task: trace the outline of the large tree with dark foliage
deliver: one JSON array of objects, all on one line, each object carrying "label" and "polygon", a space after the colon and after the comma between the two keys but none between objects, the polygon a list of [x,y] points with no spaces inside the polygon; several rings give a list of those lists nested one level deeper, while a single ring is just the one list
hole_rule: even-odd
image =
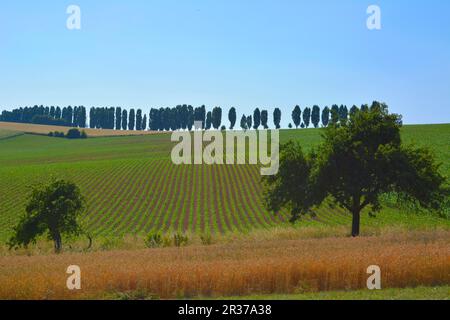
[{"label": "large tree with dark foliage", "polygon": [[354,113],[347,122],[340,124],[330,124],[324,134],[324,140],[317,150],[304,154],[300,144],[291,142],[281,148],[279,175],[265,177],[266,190],[265,199],[267,207],[270,211],[277,212],[282,208],[289,208],[294,222],[303,214],[311,213],[312,209],[330,197],[338,205],[352,214],[352,236],[357,237],[360,233],[360,217],[363,210],[367,208],[372,215],[381,209],[380,197],[387,193],[395,193],[406,201],[412,201],[429,210],[439,210],[449,194],[446,178],[439,173],[439,167],[430,151],[425,148],[417,148],[402,145],[400,130],[402,123],[399,115],[389,113],[386,105],[379,104],[368,111]]},{"label": "large tree with dark foliage", "polygon": [[49,185],[33,189],[26,208],[26,213],[20,220],[18,224],[14,229],[14,233],[8,243],[10,248],[14,248],[31,244],[36,242],[37,237],[47,234],[49,238],[53,240],[55,252],[58,253],[62,250],[62,235],[80,235],[82,232],[79,222],[79,218],[85,207],[84,200],[78,187],[73,183],[62,180],[58,180]]}]

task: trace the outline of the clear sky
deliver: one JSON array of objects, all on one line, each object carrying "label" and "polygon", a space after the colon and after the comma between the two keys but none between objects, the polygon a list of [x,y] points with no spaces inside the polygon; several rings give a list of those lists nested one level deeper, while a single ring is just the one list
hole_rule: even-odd
[{"label": "clear sky", "polygon": [[[119,106],[141,108],[147,111],[152,107],[171,107],[180,104],[222,106],[226,113],[232,105],[238,109],[238,119],[243,112],[249,114],[256,107],[271,109],[279,106],[283,113],[283,125],[289,123],[292,108],[297,104],[303,108],[317,103],[320,107],[333,104],[358,105],[376,100],[387,102],[391,111],[403,114],[405,123],[450,123],[450,0],[371,0],[318,0],[314,1],[286,0],[127,0],[107,0],[39,1],[17,0],[0,2],[0,109],[38,104],[49,105]],[[367,30],[367,6],[375,4],[381,8],[382,30]],[[66,9],[71,3],[81,7],[81,30],[68,30]]]}]

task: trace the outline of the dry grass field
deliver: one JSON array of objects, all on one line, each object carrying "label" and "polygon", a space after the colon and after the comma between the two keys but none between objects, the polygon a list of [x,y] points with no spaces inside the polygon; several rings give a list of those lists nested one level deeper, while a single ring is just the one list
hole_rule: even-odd
[{"label": "dry grass field", "polygon": [[[125,293],[132,297],[134,292],[139,292],[139,297],[180,298],[235,296],[266,294],[286,294],[340,290],[351,291],[365,288],[368,276],[366,272],[368,266],[377,265],[381,267],[383,288],[402,288],[424,286],[444,286],[450,284],[450,231],[429,232],[392,233],[379,236],[356,238],[332,238],[316,239],[243,241],[206,246],[197,245],[179,248],[92,252],[94,253],[29,256],[0,256],[0,299],[55,299],[116,298]],[[66,270],[69,265],[78,265],[81,269],[81,291],[71,291],[66,288]]]},{"label": "dry grass field", "polygon": [[[28,133],[35,134],[47,134],[50,132],[58,131],[61,132],[66,132],[71,128],[69,127],[54,126],[44,125],[30,124],[20,123],[0,122],[0,130]],[[83,130],[91,137],[102,137],[125,136],[134,136],[154,134],[156,132],[148,131],[129,131],[105,129],[91,129],[87,128]]]}]

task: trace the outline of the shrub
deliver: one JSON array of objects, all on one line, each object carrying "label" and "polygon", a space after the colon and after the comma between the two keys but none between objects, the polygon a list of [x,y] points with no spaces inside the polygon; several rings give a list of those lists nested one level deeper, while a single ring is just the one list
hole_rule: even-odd
[{"label": "shrub", "polygon": [[172,237],[168,236],[163,236],[162,239],[162,246],[165,247],[171,247],[172,245]]},{"label": "shrub", "polygon": [[80,139],[81,137],[81,132],[76,128],[71,128],[73,129],[69,129],[66,136],[69,139]]},{"label": "shrub", "polygon": [[145,241],[146,246],[150,248],[154,248],[161,247],[163,244],[163,239],[160,233],[149,233],[144,241]]},{"label": "shrub", "polygon": [[66,135],[62,132],[54,131],[56,132],[49,132],[48,136],[51,137],[64,138],[65,136]]},{"label": "shrub", "polygon": [[62,132],[54,131],[56,132],[49,132],[48,136],[51,137],[65,138],[72,139],[85,139],[88,137],[85,131],[83,129],[80,133],[80,130],[76,128],[72,128],[65,134]]},{"label": "shrub", "polygon": [[179,233],[177,233],[173,235],[174,245],[177,247],[186,246],[188,243],[188,237],[186,235]]}]

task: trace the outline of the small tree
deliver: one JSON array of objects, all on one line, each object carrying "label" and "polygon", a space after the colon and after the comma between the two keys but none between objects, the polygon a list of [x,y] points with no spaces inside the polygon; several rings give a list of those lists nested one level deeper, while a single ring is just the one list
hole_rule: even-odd
[{"label": "small tree", "polygon": [[26,213],[21,219],[18,224],[14,229],[14,234],[8,242],[10,249],[22,246],[27,246],[31,243],[35,243],[38,236],[48,233],[49,238],[53,240],[56,254],[60,252],[62,248],[62,235],[80,235],[82,230],[78,222],[78,218],[85,208],[84,201],[79,188],[73,183],[62,180],[59,180],[41,188],[34,188],[31,193],[26,209]]},{"label": "small tree", "polygon": [[348,110],[347,106],[343,105],[342,104],[339,108],[339,114],[340,122],[343,123],[347,121],[348,119]]},{"label": "small tree", "polygon": [[257,108],[254,110],[253,117],[253,129],[258,130],[259,127],[261,123],[261,113],[259,108]]},{"label": "small tree", "polygon": [[308,128],[310,123],[311,117],[311,109],[307,107],[307,108],[304,109],[302,117],[303,117],[303,122],[306,128]]},{"label": "small tree", "polygon": [[120,107],[117,107],[115,110],[116,114],[115,119],[115,129],[117,130],[121,130],[122,122],[122,111]]},{"label": "small tree", "polygon": [[273,119],[274,123],[276,129],[280,129],[281,115],[281,110],[279,108],[275,108],[273,115]]},{"label": "small tree", "polygon": [[299,106],[298,105],[293,109],[292,114],[292,119],[295,126],[298,130],[298,128],[301,122],[301,110]]},{"label": "small tree", "polygon": [[122,123],[121,122],[122,128],[122,130],[127,130],[128,124],[127,119],[128,121],[128,116],[127,111],[125,108],[122,112],[122,119],[121,117]]},{"label": "small tree", "polygon": [[236,111],[236,110],[233,106],[229,111],[228,118],[230,122],[230,130],[233,130],[236,123],[237,118]]},{"label": "small tree", "polygon": [[261,125],[262,125],[264,129],[268,129],[268,114],[267,110],[262,110],[261,113]]},{"label": "small tree", "polygon": [[439,172],[439,167],[428,149],[403,146],[400,138],[401,117],[395,114],[389,114],[386,105],[380,105],[365,112],[358,112],[352,115],[348,121],[341,125],[331,125],[325,130],[324,141],[317,150],[305,155],[300,145],[290,142],[281,149],[279,174],[275,176],[265,177],[266,187],[265,201],[269,210],[277,212],[284,206],[290,209],[293,222],[303,214],[309,213],[313,207],[318,206],[327,198],[331,198],[340,206],[352,214],[352,236],[357,237],[360,232],[360,217],[362,210],[369,207],[371,214],[381,210],[380,197],[386,193],[393,192],[410,201],[416,202],[423,207],[436,210],[440,208],[448,196],[448,190],[445,184],[445,178]]},{"label": "small tree", "polygon": [[212,113],[212,125],[214,129],[219,129],[220,125],[221,125],[222,117],[222,109],[219,107],[214,107]]},{"label": "small tree", "polygon": [[212,125],[212,113],[209,111],[206,116],[206,119],[205,130],[210,130]]},{"label": "small tree", "polygon": [[141,130],[147,130],[147,116],[145,113],[142,120],[142,123]]},{"label": "small tree", "polygon": [[311,121],[314,127],[317,128],[318,128],[320,120],[320,107],[316,105],[314,105],[312,109],[311,117]]},{"label": "small tree", "polygon": [[327,105],[322,111],[322,113],[321,118],[323,127],[327,127],[329,122],[330,111]]},{"label": "small tree", "polygon": [[335,125],[339,123],[339,118],[340,120],[339,113],[339,106],[337,105],[333,105],[330,112],[331,116],[331,124]]},{"label": "small tree", "polygon": [[133,129],[134,131],[135,125],[135,110],[133,109],[131,109],[129,113],[128,128],[128,129],[132,131]]},{"label": "small tree", "polygon": [[253,116],[249,115],[246,120],[247,128],[250,130],[252,127],[252,117]]},{"label": "small tree", "polygon": [[349,112],[350,116],[353,116],[357,111],[358,113],[359,109],[356,105],[353,105]]},{"label": "small tree", "polygon": [[362,104],[360,110],[364,112],[368,111],[369,110],[369,106],[367,104],[363,104],[363,106]]},{"label": "small tree", "polygon": [[243,115],[240,122],[240,126],[243,130],[247,130],[247,117],[244,115]]},{"label": "small tree", "polygon": [[142,129],[142,110],[140,109],[138,109],[136,113],[136,118],[135,123],[136,129],[137,131],[141,131]]}]

